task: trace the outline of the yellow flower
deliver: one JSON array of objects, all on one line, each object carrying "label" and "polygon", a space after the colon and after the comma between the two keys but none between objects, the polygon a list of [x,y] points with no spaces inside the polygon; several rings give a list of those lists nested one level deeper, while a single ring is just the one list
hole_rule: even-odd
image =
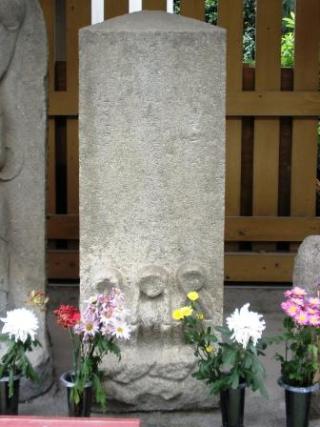
[{"label": "yellow flower", "polygon": [[181,309],[175,309],[172,313],[172,318],[175,320],[182,320],[184,316],[182,313]]},{"label": "yellow flower", "polygon": [[204,314],[202,312],[198,312],[200,313],[197,313],[196,318],[199,320],[203,320],[204,318]]},{"label": "yellow flower", "polygon": [[29,295],[28,297],[27,304],[32,305],[36,307],[40,308],[41,311],[45,311],[46,310],[46,306],[49,300],[49,299],[46,295],[42,290],[32,290]]},{"label": "yellow flower", "polygon": [[208,353],[210,353],[214,351],[214,347],[212,345],[208,345],[205,347],[205,351]]},{"label": "yellow flower", "polygon": [[199,295],[196,291],[192,291],[187,294],[187,298],[191,301],[195,301],[198,300],[199,296]]},{"label": "yellow flower", "polygon": [[191,316],[193,312],[193,310],[191,306],[185,306],[180,309],[184,319],[184,317],[186,317]]}]

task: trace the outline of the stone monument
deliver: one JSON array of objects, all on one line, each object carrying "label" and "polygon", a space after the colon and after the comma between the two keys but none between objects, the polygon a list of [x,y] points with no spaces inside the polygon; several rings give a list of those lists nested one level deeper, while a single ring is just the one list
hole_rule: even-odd
[{"label": "stone monument", "polygon": [[[320,291],[320,235],[310,235],[305,238],[299,247],[298,252],[295,258],[293,274],[293,286],[298,286],[306,289],[310,294],[317,295]],[[320,393],[315,393],[312,395],[311,406],[312,413],[318,417],[320,414]]]},{"label": "stone monument", "polygon": [[[32,289],[44,290],[46,282],[45,269],[45,185],[46,151],[45,147],[46,133],[46,91],[47,57],[46,30],[40,6],[37,0],[0,0],[0,180],[0,314],[2,315],[9,309],[24,306],[28,295]],[[21,398],[28,398],[42,391],[51,379],[45,329],[45,315],[38,312],[41,328],[39,336],[43,346],[32,357],[33,363],[44,380],[44,386],[26,384],[22,388]]]},{"label": "stone monument", "polygon": [[225,30],[199,21],[161,12],[144,11],[118,17],[80,31],[80,233],[81,301],[114,285],[118,286],[125,292],[131,313],[133,338],[123,350],[121,363],[106,361],[108,396],[114,406],[120,401],[122,410],[169,410],[213,406],[213,400],[205,386],[192,377],[195,365],[192,349],[183,343],[181,327],[171,319],[171,310],[185,303],[186,294],[190,289],[200,292],[207,321],[217,324],[222,322],[223,296],[225,156]]},{"label": "stone monument", "polygon": [[294,264],[293,279],[293,285],[302,287],[306,289],[311,292],[316,293],[318,289],[318,285],[320,287],[320,235],[310,235],[304,239],[302,243],[299,248]]}]

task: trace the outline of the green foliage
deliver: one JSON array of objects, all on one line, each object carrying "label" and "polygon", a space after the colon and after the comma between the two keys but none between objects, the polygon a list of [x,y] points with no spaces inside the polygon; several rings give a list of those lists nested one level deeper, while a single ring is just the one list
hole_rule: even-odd
[{"label": "green foliage", "polygon": [[254,391],[259,390],[263,396],[268,396],[264,385],[265,371],[259,357],[263,355],[266,345],[264,341],[260,340],[255,347],[251,341],[246,348],[231,339],[232,334],[228,328],[223,326],[213,328],[205,325],[201,317],[200,305],[196,302],[191,303],[193,310],[192,316],[183,317],[184,335],[186,343],[191,344],[195,348],[194,354],[197,359],[198,368],[193,377],[206,382],[210,388],[211,394],[216,394],[229,388],[237,388],[239,384],[244,383]]},{"label": "green foliage", "polygon": [[[256,0],[244,0],[243,17],[244,26],[243,43],[243,59],[244,63],[251,64],[255,62],[256,38]],[[284,17],[282,30],[283,34],[281,44],[281,64],[285,67],[292,67],[294,58],[294,8],[295,0],[283,0],[283,13]],[[218,0],[205,0],[205,21],[212,24],[217,24],[218,12]],[[174,12],[178,14],[180,13],[180,0],[174,0]]]},{"label": "green foliage", "polygon": [[[212,24],[217,24],[218,10],[218,0],[205,0],[205,21]],[[179,14],[180,14],[180,0],[174,0],[174,13]]]},{"label": "green foliage", "polygon": [[9,377],[9,397],[12,398],[14,391],[14,376],[18,375],[22,375],[27,378],[33,381],[38,381],[39,379],[37,374],[34,370],[29,360],[26,355],[26,352],[31,351],[35,348],[41,346],[40,342],[37,340],[31,340],[30,335],[24,343],[19,340],[17,342],[10,338],[6,335],[1,335],[0,340],[8,345],[8,348],[6,352],[2,357],[0,363],[0,378],[7,376]]},{"label": "green foliage", "polygon": [[253,63],[255,59],[255,47],[256,31],[255,27],[256,15],[256,0],[245,0],[244,5],[244,23],[243,46],[243,61],[246,63]]},{"label": "green foliage", "polygon": [[294,10],[295,6],[295,0],[283,0],[282,5],[283,3],[283,15],[285,16],[289,16],[292,11]]},{"label": "green foliage", "polygon": [[292,68],[294,65],[294,34],[295,33],[292,32],[285,34],[282,36],[281,43],[281,66],[283,67]]},{"label": "green foliage", "polygon": [[121,357],[120,350],[116,343],[111,339],[107,339],[100,334],[96,334],[93,341],[87,342],[83,340],[70,329],[69,331],[72,339],[73,351],[73,371],[72,382],[75,384],[71,391],[71,399],[77,404],[78,404],[86,386],[86,384],[91,383],[94,389],[96,402],[105,410],[106,406],[106,394],[102,384],[103,378],[103,372],[99,368],[103,358],[106,354],[111,353],[115,354],[118,357],[119,361]]},{"label": "green foliage", "polygon": [[294,12],[290,12],[290,16],[283,18],[283,33],[281,41],[281,65],[284,67],[294,67],[294,50],[295,38],[294,34],[295,24],[295,16]]},{"label": "green foliage", "polygon": [[218,14],[218,1],[216,0],[205,0],[205,19],[208,23],[216,25],[217,24]]},{"label": "green foliage", "polygon": [[275,358],[281,362],[281,373],[283,382],[289,385],[299,387],[306,387],[312,385],[316,374],[318,370],[318,352],[317,339],[320,335],[319,328],[308,326],[297,326],[291,318],[287,317],[283,321],[284,330],[283,334],[275,337],[271,340],[276,343],[285,342],[285,355],[277,353]]}]

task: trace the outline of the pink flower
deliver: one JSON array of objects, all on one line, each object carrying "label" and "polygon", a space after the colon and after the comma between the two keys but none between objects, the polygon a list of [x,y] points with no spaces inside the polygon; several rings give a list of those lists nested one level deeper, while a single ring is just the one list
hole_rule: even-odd
[{"label": "pink flower", "polygon": [[84,323],[83,321],[83,326],[84,340],[88,339],[95,336],[95,334],[99,332],[99,325],[96,321],[87,319]]},{"label": "pink flower", "polygon": [[304,299],[302,298],[296,297],[292,297],[290,300],[290,301],[298,306],[303,307],[304,307],[305,303]]},{"label": "pink flower", "polygon": [[294,317],[295,322],[300,325],[304,326],[308,324],[309,320],[309,317],[307,313],[303,311],[299,311]]},{"label": "pink flower", "polygon": [[293,317],[294,317],[298,314],[300,310],[298,306],[290,301],[288,301],[281,304],[281,306],[282,308],[288,316]]},{"label": "pink flower", "polygon": [[320,317],[317,315],[312,315],[310,316],[309,317],[309,325],[312,326],[320,326]]},{"label": "pink flower", "polygon": [[101,313],[101,317],[100,318],[103,323],[106,322],[108,322],[112,316],[114,312],[114,308],[110,307],[106,307]]},{"label": "pink flower", "polygon": [[284,296],[287,298],[290,298],[292,295],[292,290],[288,290],[284,292]]},{"label": "pink flower", "polygon": [[115,331],[115,327],[113,323],[110,323],[103,325],[101,329],[101,333],[106,337],[113,335],[114,335]]},{"label": "pink flower", "polygon": [[298,287],[294,287],[292,290],[292,296],[299,297],[303,297],[307,295],[307,293],[305,289]]},{"label": "pink flower", "polygon": [[318,310],[310,306],[307,306],[307,311],[308,315],[314,315],[318,313]]},{"label": "pink flower", "polygon": [[308,297],[308,302],[311,306],[316,307],[320,307],[320,299],[316,297],[310,297],[309,299]]}]

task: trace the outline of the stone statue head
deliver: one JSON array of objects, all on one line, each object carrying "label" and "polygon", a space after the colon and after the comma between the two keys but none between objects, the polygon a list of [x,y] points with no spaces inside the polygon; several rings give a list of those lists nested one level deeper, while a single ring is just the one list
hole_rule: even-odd
[{"label": "stone statue head", "polygon": [[183,263],[179,268],[177,272],[177,281],[181,289],[186,293],[193,291],[199,291],[207,285],[207,273],[204,267],[198,263],[192,262]]},{"label": "stone statue head", "polygon": [[138,284],[141,294],[146,296],[152,299],[162,295],[167,287],[168,281],[169,276],[166,270],[162,267],[154,265],[150,265],[143,268],[138,272]]},{"label": "stone statue head", "polygon": [[0,49],[1,53],[0,62],[0,81],[8,68],[14,52],[18,32],[24,20],[26,11],[26,7],[25,0],[0,0]]},{"label": "stone statue head", "polygon": [[109,292],[113,287],[117,288],[121,288],[123,281],[122,275],[119,270],[112,268],[108,268],[108,269],[102,277],[96,280],[96,285],[95,285],[97,292],[102,293]]}]

